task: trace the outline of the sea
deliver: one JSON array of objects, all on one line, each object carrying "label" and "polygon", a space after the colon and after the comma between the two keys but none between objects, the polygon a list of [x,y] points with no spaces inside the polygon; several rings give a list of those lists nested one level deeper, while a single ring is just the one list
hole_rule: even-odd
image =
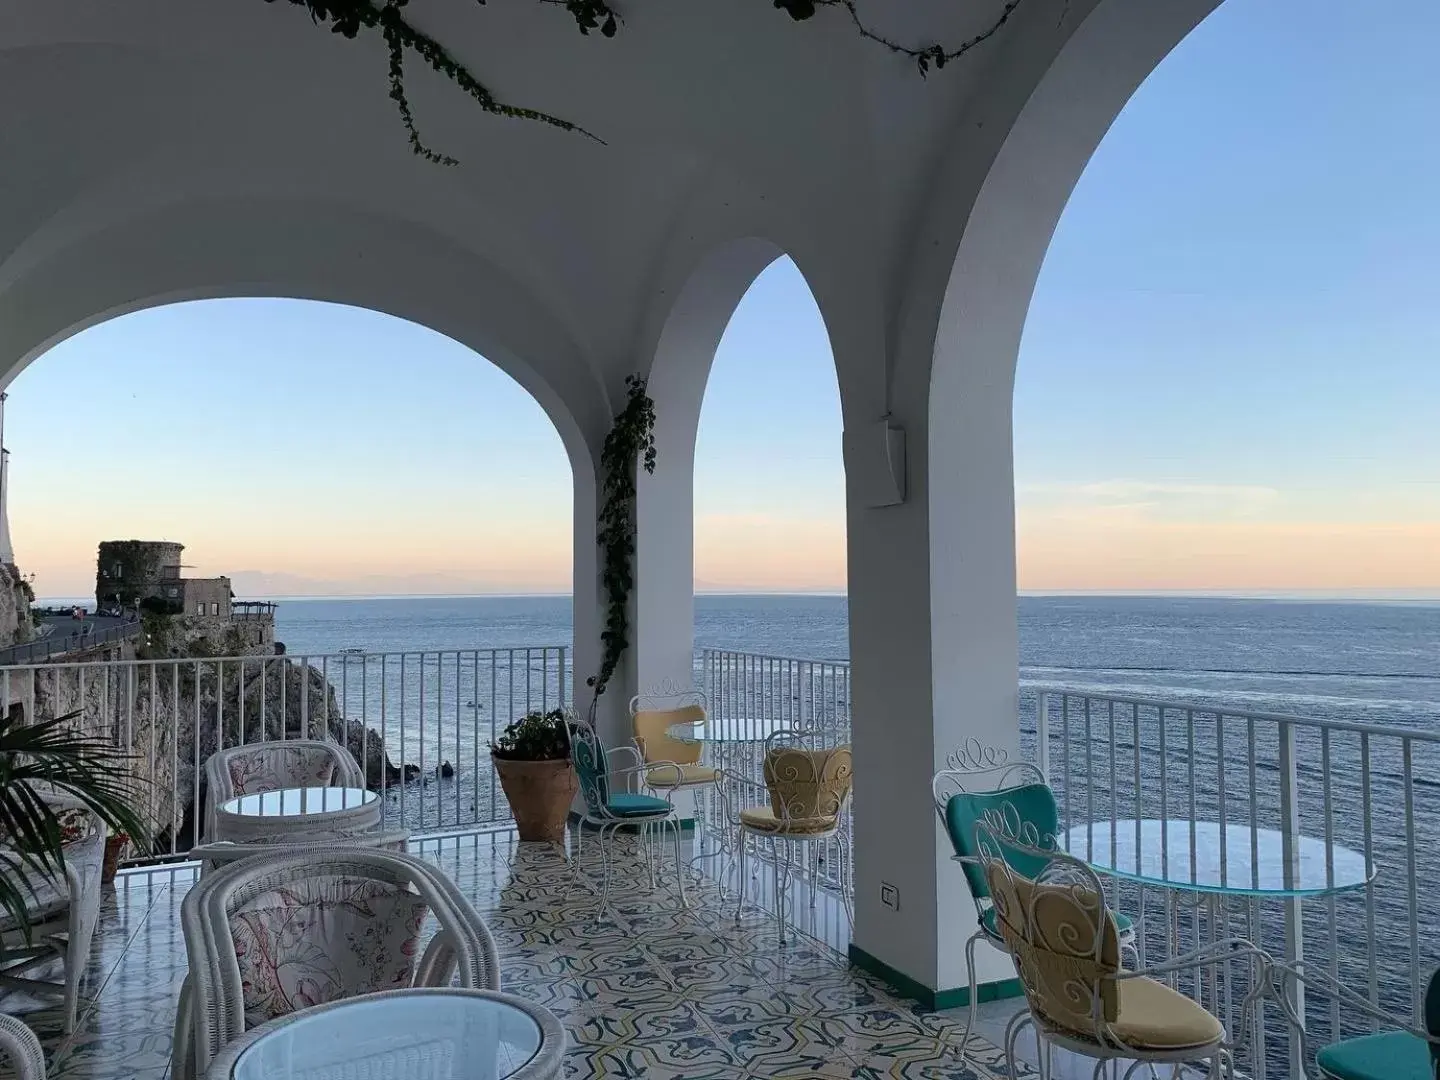
[{"label": "sea", "polygon": [[[1021,676],[1028,686],[1182,701],[1231,708],[1440,731],[1440,601],[1353,602],[1174,597],[1024,596],[1018,599]],[[277,611],[277,636],[292,654],[336,653],[342,650],[417,651],[567,644],[571,641],[570,599],[563,596],[537,597],[435,597],[283,600]],[[696,597],[695,646],[822,660],[848,660],[848,608],[844,596],[705,596]]]}]

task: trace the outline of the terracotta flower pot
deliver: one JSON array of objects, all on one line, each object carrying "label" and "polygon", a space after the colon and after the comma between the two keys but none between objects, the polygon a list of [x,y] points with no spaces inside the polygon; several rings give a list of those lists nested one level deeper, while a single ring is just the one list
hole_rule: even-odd
[{"label": "terracotta flower pot", "polygon": [[130,839],[122,834],[108,836],[106,841],[101,878],[102,884],[107,885],[113,883],[118,872],[119,860]]},{"label": "terracotta flower pot", "polygon": [[563,842],[569,812],[578,790],[578,780],[569,759],[529,761],[493,757],[493,763],[514,816],[520,841]]}]

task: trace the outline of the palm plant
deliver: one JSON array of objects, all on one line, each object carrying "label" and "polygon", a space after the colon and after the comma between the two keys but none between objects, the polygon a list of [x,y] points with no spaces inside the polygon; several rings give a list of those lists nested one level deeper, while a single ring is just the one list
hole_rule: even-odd
[{"label": "palm plant", "polygon": [[16,705],[0,721],[0,834],[5,845],[0,851],[0,907],[28,937],[30,924],[26,895],[34,896],[33,874],[51,880],[63,873],[62,828],[58,809],[47,797],[68,796],[93,812],[113,830],[140,842],[147,830],[131,804],[135,785],[128,766],[129,757],[104,741],[65,729],[64,725],[80,715],[78,711],[28,726],[23,724],[23,709]]}]

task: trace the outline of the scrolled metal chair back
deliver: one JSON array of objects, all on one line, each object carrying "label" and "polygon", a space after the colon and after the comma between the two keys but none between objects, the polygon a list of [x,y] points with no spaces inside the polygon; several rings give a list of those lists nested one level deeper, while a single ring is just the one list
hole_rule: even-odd
[{"label": "scrolled metal chair back", "polygon": [[704,691],[692,685],[684,685],[672,679],[665,679],[630,699],[629,710],[632,716],[641,711],[665,711],[677,709],[698,708],[708,715],[710,702]]},{"label": "scrolled metal chair back", "polygon": [[575,769],[585,803],[592,815],[604,815],[608,813],[609,799],[609,785],[608,766],[604,748],[597,734],[590,725],[580,720],[572,718],[567,721],[567,732],[569,737],[571,762]]},{"label": "scrolled metal chair back", "polygon": [[942,817],[950,798],[957,794],[975,794],[1001,791],[1030,784],[1048,784],[1046,778],[1038,767],[1027,761],[1011,761],[1007,749],[986,745],[972,738],[946,756],[946,768],[938,771],[932,779],[932,794],[938,811]]},{"label": "scrolled metal chair back", "polygon": [[824,732],[819,729],[781,729],[767,737],[763,773],[775,817],[782,820],[839,819],[852,793],[853,761],[850,745],[816,746],[816,742],[824,742]]},{"label": "scrolled metal chair back", "polygon": [[[986,877],[997,916],[997,926],[1015,960],[1022,987],[1034,1016],[1047,1024],[1095,1041],[1108,1042],[1108,1025],[1117,1017],[1118,997],[1115,976],[1120,970],[1119,932],[1113,915],[1107,909],[1100,880],[1090,866],[1060,851],[1026,846],[1020,838],[1006,832],[1002,815],[990,815],[976,824],[976,857]],[[1014,869],[1016,852],[1034,860],[1040,871],[1032,878]]]}]

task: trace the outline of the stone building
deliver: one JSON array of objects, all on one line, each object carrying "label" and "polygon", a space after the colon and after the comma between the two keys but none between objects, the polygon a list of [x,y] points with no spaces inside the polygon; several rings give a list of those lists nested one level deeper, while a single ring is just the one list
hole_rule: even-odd
[{"label": "stone building", "polygon": [[136,609],[175,619],[174,645],[180,647],[204,641],[207,648],[248,653],[269,651],[273,643],[273,605],[243,604],[238,617],[230,578],[223,576],[200,578],[183,576],[183,544],[170,541],[115,540],[102,542],[98,548],[96,588],[97,613],[117,614]]}]

